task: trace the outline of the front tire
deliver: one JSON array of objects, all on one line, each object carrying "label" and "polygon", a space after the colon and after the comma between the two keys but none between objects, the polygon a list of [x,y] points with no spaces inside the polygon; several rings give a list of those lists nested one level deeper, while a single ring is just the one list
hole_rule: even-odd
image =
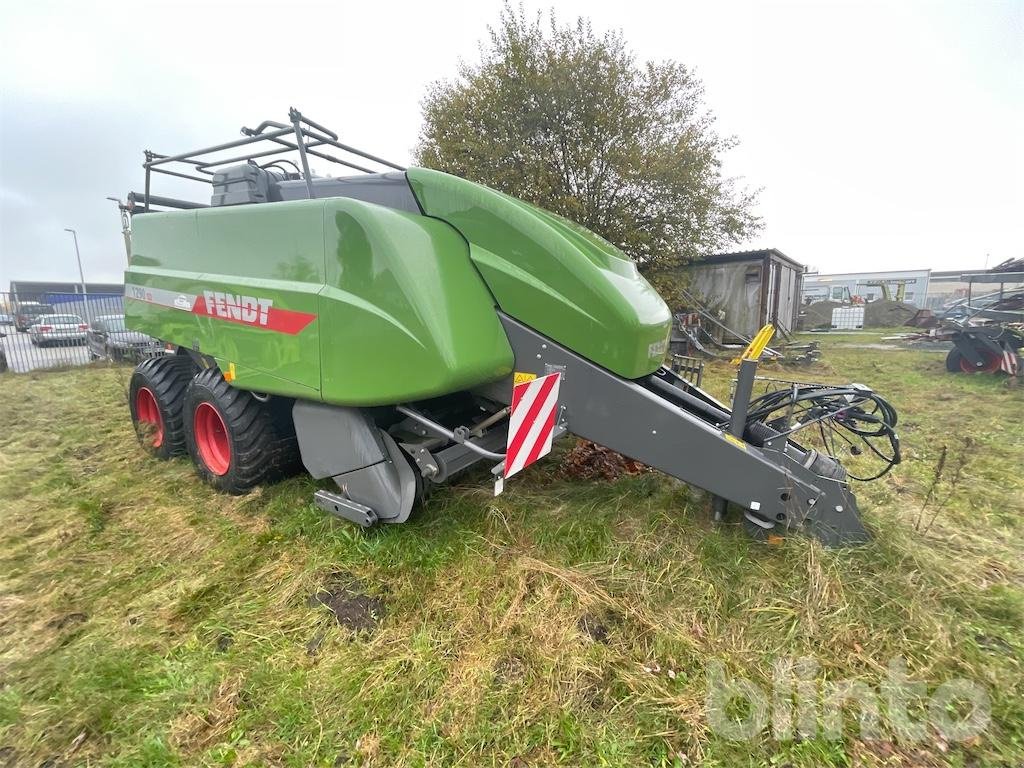
[{"label": "front tire", "polygon": [[194,365],[188,357],[176,356],[166,356],[147,360],[137,366],[131,378],[129,390],[129,402],[132,420],[141,444],[154,456],[161,459],[184,453],[186,447],[182,416],[186,387],[194,372]]},{"label": "front tire", "polygon": [[190,383],[185,396],[185,432],[188,451],[204,481],[218,490],[233,494],[242,494],[262,483],[275,480],[290,472],[297,465],[298,450],[288,401],[275,398],[267,401],[260,401],[249,392],[231,387],[217,368],[202,370]]}]

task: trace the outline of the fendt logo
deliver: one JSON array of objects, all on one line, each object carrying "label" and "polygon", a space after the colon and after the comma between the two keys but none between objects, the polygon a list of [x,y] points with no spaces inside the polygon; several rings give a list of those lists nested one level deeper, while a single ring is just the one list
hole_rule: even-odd
[{"label": "fendt logo", "polygon": [[155,287],[125,284],[125,297],[158,306],[184,311],[203,317],[214,318],[275,332],[293,335],[300,333],[318,317],[314,313],[276,307],[271,299],[219,291],[202,289],[202,294],[183,293]]},{"label": "fendt logo", "polygon": [[233,294],[224,292],[203,290],[203,295],[208,315],[264,326],[268,325],[270,310],[273,304],[271,299]]}]

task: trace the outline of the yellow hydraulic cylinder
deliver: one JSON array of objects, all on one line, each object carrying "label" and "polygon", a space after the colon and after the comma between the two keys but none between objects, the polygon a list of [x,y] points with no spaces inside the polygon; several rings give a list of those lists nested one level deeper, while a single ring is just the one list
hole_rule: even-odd
[{"label": "yellow hydraulic cylinder", "polygon": [[731,364],[738,364],[743,360],[759,360],[761,356],[773,337],[775,330],[772,324],[769,323],[763,326],[754,337],[743,352],[741,356],[733,359]]}]

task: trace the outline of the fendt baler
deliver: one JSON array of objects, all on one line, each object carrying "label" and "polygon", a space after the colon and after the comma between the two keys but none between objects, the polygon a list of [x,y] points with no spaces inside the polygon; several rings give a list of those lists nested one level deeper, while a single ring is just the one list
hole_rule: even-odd
[{"label": "fendt baler", "polygon": [[[320,508],[363,525],[404,522],[425,488],[482,461],[490,465],[499,491],[505,479],[550,450],[551,440],[569,432],[629,456],[738,506],[752,532],[804,531],[834,545],[866,540],[845,470],[837,459],[789,438],[803,424],[839,424],[861,436],[885,436],[895,449],[895,413],[865,387],[792,387],[792,394],[731,409],[663,365],[672,318],[665,303],[624,253],[578,225],[492,189],[438,171],[398,166],[340,143],[337,135],[292,109],[289,124],[267,121],[233,142],[169,157],[146,152],[146,191],[129,195],[130,257],[124,307],[128,326],[166,342],[169,353],[139,364],[131,380],[131,418],[150,450],[161,458],[188,451],[203,478],[220,490],[239,493],[301,464],[316,479],[333,478],[338,488],[315,493]],[[155,172],[212,184],[212,205],[150,194]],[[315,176],[308,167],[313,157],[357,170],[363,175],[340,178]]]}]

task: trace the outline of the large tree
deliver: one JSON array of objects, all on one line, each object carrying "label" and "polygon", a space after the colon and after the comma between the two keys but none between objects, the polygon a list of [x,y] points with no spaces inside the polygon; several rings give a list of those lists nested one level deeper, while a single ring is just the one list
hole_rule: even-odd
[{"label": "large tree", "polygon": [[461,63],[457,79],[433,83],[423,103],[424,123],[416,153],[419,164],[474,180],[539,205],[588,227],[631,255],[649,278],[669,289],[672,267],[746,239],[760,228],[760,220],[751,212],[757,193],[739,188],[735,180],[722,175],[721,157],[736,141],[715,132],[713,115],[704,107],[702,83],[683,65],[672,61],[639,63],[618,31],[596,34],[585,18],[563,27],[552,14],[546,25],[541,14],[528,18],[523,9],[506,5],[497,27],[490,27],[477,63]]}]

